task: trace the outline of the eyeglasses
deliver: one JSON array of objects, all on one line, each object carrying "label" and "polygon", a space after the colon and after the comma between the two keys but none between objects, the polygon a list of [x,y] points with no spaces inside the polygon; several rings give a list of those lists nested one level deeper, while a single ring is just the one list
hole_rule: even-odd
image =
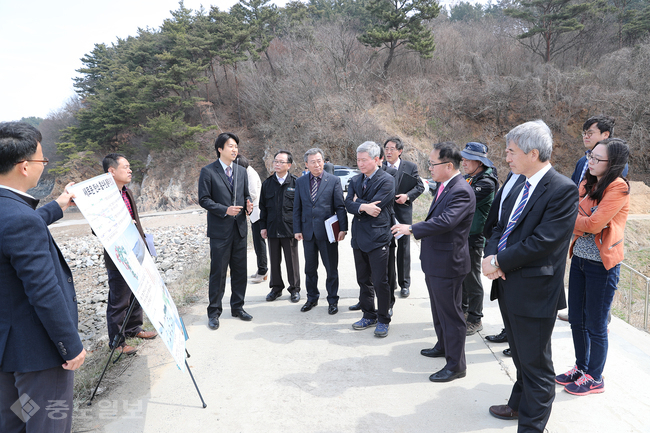
[{"label": "eyeglasses", "polygon": [[594,155],[590,152],[586,154],[586,158],[591,161],[595,161],[596,165],[597,164],[601,162],[606,162],[609,160],[607,159],[599,159],[593,156]]},{"label": "eyeglasses", "polygon": [[273,164],[284,164],[288,163],[288,161],[273,160]]},{"label": "eyeglasses", "polygon": [[428,166],[431,167],[444,164],[451,163],[451,161],[436,163],[431,162],[433,161],[428,161]]},{"label": "eyeglasses", "polygon": [[591,130],[587,130],[589,131],[584,131],[580,134],[582,134],[582,137],[591,138],[591,136],[595,133],[600,131]]},{"label": "eyeglasses", "polygon": [[29,159],[19,161],[14,164],[19,164],[23,162],[39,162],[43,163],[44,167],[45,165],[46,167],[49,162],[49,160],[50,159],[46,158],[42,160],[27,160]]}]

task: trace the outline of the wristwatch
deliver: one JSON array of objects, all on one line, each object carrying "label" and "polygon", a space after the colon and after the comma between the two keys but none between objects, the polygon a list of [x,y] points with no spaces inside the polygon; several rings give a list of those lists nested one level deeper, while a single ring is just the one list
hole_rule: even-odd
[{"label": "wristwatch", "polygon": [[499,266],[496,260],[496,255],[493,255],[490,262],[491,266],[492,266],[497,269],[499,268]]},{"label": "wristwatch", "polygon": [[413,233],[411,224],[408,228],[411,235]]}]

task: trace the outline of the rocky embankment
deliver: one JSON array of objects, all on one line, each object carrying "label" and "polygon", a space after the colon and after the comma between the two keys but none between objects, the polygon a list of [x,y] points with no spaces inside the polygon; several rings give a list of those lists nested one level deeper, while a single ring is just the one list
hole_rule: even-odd
[{"label": "rocky embankment", "polygon": [[[106,308],[109,289],[103,255],[103,248],[97,238],[92,235],[56,240],[73,273],[78,302],[79,316],[79,332],[86,348],[93,348],[98,343],[107,342],[106,315]],[[157,254],[155,261],[164,281],[168,284],[181,278],[185,270],[205,260],[209,253],[209,244],[204,223],[196,225],[177,225],[145,230],[154,235],[154,241]]]}]

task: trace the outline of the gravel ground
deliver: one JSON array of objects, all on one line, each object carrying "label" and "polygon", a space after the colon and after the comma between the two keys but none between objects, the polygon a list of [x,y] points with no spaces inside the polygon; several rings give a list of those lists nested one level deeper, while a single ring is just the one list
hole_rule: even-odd
[{"label": "gravel ground", "polygon": [[[102,245],[92,233],[86,221],[77,213],[71,213],[58,223],[49,227],[72,271],[78,300],[79,314],[79,333],[86,348],[95,348],[99,344],[107,342],[106,319],[106,305],[108,293],[107,273],[104,265]],[[166,284],[172,283],[182,277],[184,271],[204,261],[209,253],[209,242],[206,236],[205,211],[199,210],[192,210],[184,213],[157,213],[142,215],[141,220],[146,232],[154,235],[154,242],[158,256],[154,259]]]}]

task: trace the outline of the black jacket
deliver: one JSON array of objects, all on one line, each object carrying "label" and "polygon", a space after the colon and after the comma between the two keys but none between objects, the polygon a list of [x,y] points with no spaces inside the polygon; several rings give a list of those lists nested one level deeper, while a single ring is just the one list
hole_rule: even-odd
[{"label": "black jacket", "polygon": [[494,173],[494,169],[490,167],[474,176],[465,175],[465,180],[469,183],[475,193],[476,201],[476,209],[469,236],[469,245],[478,248],[483,248],[486,240],[483,233],[488,214],[495,195],[498,189],[498,180]]},{"label": "black jacket", "polygon": [[275,174],[273,174],[262,183],[259,206],[260,210],[260,229],[267,229],[267,236],[270,238],[290,238],[294,237],[293,226],[293,211],[295,192],[295,184],[297,177],[291,174],[287,174],[285,181],[280,185]]}]

